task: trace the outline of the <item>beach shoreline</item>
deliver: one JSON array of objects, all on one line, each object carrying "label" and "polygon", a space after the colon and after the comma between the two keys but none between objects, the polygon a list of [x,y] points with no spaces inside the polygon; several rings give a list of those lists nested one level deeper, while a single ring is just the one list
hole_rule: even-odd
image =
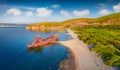
[{"label": "beach shoreline", "polygon": [[69,49],[70,49],[74,57],[74,62],[75,66],[74,64],[75,68],[74,70],[102,70],[100,69],[105,70],[115,70],[111,67],[107,66],[102,62],[104,61],[100,61],[102,60],[96,57],[98,56],[94,55],[92,54],[94,53],[90,52],[89,48],[88,50],[88,45],[84,43],[84,42],[79,40],[78,37],[79,36],[72,31],[73,30],[67,29],[68,34],[73,38],[73,39],[66,41],[60,41],[59,43],[63,45]]},{"label": "beach shoreline", "polygon": [[72,50],[71,51],[68,47],[68,58],[61,61],[59,66],[59,70],[75,70],[75,64],[76,66],[75,62],[75,58],[73,53]]}]

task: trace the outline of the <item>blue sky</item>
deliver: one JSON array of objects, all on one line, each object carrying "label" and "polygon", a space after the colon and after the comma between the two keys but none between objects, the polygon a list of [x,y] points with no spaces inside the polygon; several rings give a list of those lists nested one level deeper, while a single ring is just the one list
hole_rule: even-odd
[{"label": "blue sky", "polygon": [[120,12],[120,0],[0,0],[0,23],[31,23],[35,22],[50,21],[63,21],[68,19],[79,18],[86,18],[84,17],[93,18],[98,17],[109,14],[114,13]]}]

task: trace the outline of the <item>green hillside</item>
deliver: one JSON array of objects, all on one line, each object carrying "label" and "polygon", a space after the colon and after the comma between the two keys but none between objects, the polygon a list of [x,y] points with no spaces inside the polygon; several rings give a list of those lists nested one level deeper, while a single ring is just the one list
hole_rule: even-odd
[{"label": "green hillside", "polygon": [[28,29],[32,29],[29,27],[39,27],[43,26],[48,28],[49,27],[59,27],[60,26],[65,28],[70,27],[77,27],[81,26],[79,27],[84,26],[98,26],[113,25],[119,25],[120,23],[120,13],[114,13],[116,14],[112,14],[100,17],[96,18],[79,18],[75,19],[67,20],[60,22],[40,22],[31,24],[27,26]]},{"label": "green hillside", "polygon": [[96,18],[80,18],[69,20],[67,20],[61,23],[67,24],[66,23],[72,24],[76,24],[81,22],[85,22],[89,24],[87,25],[92,25],[93,24],[94,26],[94,22],[95,23],[99,25],[119,25],[120,23],[120,13],[116,13],[112,14],[100,17]]},{"label": "green hillside", "polygon": [[73,31],[79,35],[78,38],[88,44],[93,45],[93,48],[92,46],[91,51],[94,51],[98,53],[101,58],[103,58],[105,64],[112,66],[120,66],[120,27],[103,26],[101,26],[103,27],[99,26],[101,27],[87,27],[81,28],[75,27],[77,28],[72,28]]}]

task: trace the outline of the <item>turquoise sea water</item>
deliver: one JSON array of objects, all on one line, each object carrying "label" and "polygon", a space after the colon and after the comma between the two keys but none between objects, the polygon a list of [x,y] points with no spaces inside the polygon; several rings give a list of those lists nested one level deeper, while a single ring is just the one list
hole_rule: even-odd
[{"label": "turquoise sea water", "polygon": [[[0,70],[57,70],[59,67],[60,62],[65,59],[67,59],[68,49],[62,45],[60,44],[50,45],[43,48],[39,48],[32,50],[34,49],[28,49],[27,44],[29,44],[33,42],[34,37],[38,35],[39,34],[43,39],[47,37],[49,37],[50,33],[49,32],[43,33],[40,32],[38,33],[26,30],[23,26],[22,28],[0,28]],[[52,34],[58,34],[59,36],[59,40],[67,40],[69,37],[66,32],[55,32]]]}]

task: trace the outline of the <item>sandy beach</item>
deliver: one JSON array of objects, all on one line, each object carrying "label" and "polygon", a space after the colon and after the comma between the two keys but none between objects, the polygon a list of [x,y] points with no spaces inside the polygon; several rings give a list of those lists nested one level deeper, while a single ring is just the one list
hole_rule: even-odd
[{"label": "sandy beach", "polygon": [[64,41],[60,41],[60,45],[61,44],[65,46],[71,50],[74,55],[75,61],[75,70],[113,70],[113,68],[111,67],[106,66],[101,59],[97,58],[97,56],[96,55],[92,55],[94,54],[90,52],[88,48],[88,45],[84,43],[84,42],[79,40],[78,37],[78,35],[73,33],[75,32],[71,31],[73,30],[68,29],[67,30],[69,34],[70,35],[71,35],[73,39],[72,40]]}]

